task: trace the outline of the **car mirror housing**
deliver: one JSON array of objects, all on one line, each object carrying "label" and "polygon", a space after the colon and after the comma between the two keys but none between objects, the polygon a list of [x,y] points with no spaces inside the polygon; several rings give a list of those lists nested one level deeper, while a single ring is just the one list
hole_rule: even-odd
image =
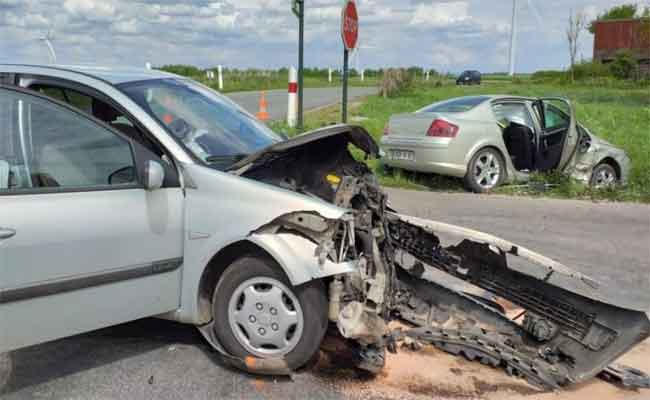
[{"label": "car mirror housing", "polygon": [[144,171],[144,185],[145,189],[150,191],[160,189],[163,185],[165,175],[163,167],[157,162],[152,160],[148,160],[145,164]]}]

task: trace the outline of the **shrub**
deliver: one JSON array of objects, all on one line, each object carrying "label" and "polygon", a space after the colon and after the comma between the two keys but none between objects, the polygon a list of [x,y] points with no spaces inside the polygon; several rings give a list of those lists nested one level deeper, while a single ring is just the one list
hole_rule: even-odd
[{"label": "shrub", "polygon": [[413,74],[404,69],[389,69],[384,71],[380,85],[379,94],[384,97],[397,97],[402,93],[412,88],[414,79]]},{"label": "shrub", "polygon": [[638,62],[636,60],[629,51],[623,50],[618,52],[614,60],[609,66],[610,71],[613,76],[619,79],[630,79],[636,76],[638,66]]},{"label": "shrub", "polygon": [[611,77],[611,72],[608,67],[600,62],[596,61],[584,61],[574,65],[573,70],[575,80],[581,80],[599,78],[604,78]]},{"label": "shrub", "polygon": [[541,70],[532,74],[531,79],[536,82],[557,82],[564,81],[568,78],[566,71],[548,70]]},{"label": "shrub", "polygon": [[190,77],[195,76],[202,75],[202,71],[195,66],[178,64],[179,65],[165,65],[161,67],[157,68],[157,69],[168,72],[184,76]]}]

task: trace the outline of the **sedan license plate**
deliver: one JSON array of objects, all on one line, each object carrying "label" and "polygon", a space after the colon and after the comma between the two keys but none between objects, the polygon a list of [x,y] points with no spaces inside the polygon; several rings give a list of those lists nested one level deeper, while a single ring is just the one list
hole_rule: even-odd
[{"label": "sedan license plate", "polygon": [[415,161],[414,151],[402,150],[393,150],[391,153],[392,159],[396,160],[411,161]]}]

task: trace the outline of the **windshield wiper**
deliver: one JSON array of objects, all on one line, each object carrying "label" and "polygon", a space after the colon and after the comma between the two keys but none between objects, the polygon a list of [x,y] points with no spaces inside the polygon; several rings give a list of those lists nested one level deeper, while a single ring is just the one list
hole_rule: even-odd
[{"label": "windshield wiper", "polygon": [[212,155],[206,158],[206,162],[209,163],[219,163],[228,162],[235,163],[239,161],[248,156],[248,154],[245,154],[241,153],[243,154],[225,155]]}]

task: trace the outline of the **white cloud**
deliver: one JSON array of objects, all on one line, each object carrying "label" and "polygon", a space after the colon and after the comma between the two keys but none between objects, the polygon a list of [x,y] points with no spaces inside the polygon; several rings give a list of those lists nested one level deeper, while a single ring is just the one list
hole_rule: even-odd
[{"label": "white cloud", "polygon": [[469,11],[469,4],[465,2],[456,1],[458,2],[437,3],[427,4],[419,4],[414,11],[410,24],[415,26],[436,27],[443,27],[465,21],[470,18],[468,13]]},{"label": "white cloud", "polygon": [[65,0],[63,6],[66,11],[72,14],[92,20],[107,19],[115,15],[116,8],[112,1],[108,0]]},{"label": "white cloud", "polygon": [[[58,57],[65,62],[124,63],[142,66],[146,60],[158,65],[178,62],[207,66],[221,63],[234,66],[267,67],[287,66],[297,61],[297,20],[290,10],[290,0],[0,0],[0,62],[47,62],[47,53],[36,38],[48,30],[53,30]],[[360,41],[365,47],[360,61],[367,67],[420,65],[443,70],[455,70],[473,66],[484,71],[505,70],[512,0],[356,0],[360,18]],[[565,67],[567,60],[565,32],[569,10],[584,10],[589,19],[605,9],[628,0],[533,0],[539,7],[544,26],[540,27],[525,1],[520,1],[518,71]],[[341,66],[340,14],[342,0],[307,0],[305,61],[308,66]],[[585,32],[581,39],[581,50],[588,59],[591,55],[593,37]]]},{"label": "white cloud", "polygon": [[432,46],[430,55],[430,59],[433,65],[447,67],[457,67],[462,68],[473,59],[471,52],[458,46],[455,46],[442,43],[437,43]]},{"label": "white cloud", "polygon": [[132,18],[133,19],[118,21],[112,24],[112,28],[114,32],[118,33],[127,34],[134,34],[138,32],[138,23],[136,19]]}]

